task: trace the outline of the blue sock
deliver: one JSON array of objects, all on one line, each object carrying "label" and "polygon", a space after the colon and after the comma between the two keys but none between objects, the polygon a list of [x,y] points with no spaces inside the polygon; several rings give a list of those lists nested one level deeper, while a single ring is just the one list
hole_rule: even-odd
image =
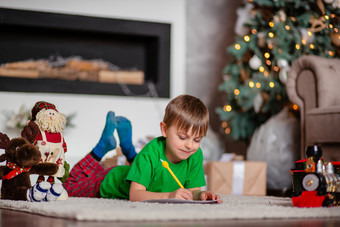
[{"label": "blue sock", "polygon": [[99,141],[93,150],[93,152],[100,160],[107,152],[116,148],[116,141],[113,134],[116,127],[116,122],[115,113],[111,111],[109,111],[106,118],[106,122],[105,127],[102,133],[101,137]]},{"label": "blue sock", "polygon": [[117,116],[116,118],[117,122],[117,131],[119,138],[120,142],[120,146],[122,150],[122,152],[125,156],[129,162],[132,162],[135,156],[136,156],[136,152],[133,144],[132,143],[132,129],[131,122],[127,119],[126,118],[121,116]]}]

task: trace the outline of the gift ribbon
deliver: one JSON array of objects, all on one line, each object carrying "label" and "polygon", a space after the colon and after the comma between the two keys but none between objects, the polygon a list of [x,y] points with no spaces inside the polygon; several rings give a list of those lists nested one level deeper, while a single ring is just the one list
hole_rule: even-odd
[{"label": "gift ribbon", "polygon": [[244,161],[233,161],[233,179],[232,190],[232,194],[238,195],[242,195],[243,194],[244,184],[245,163]]}]

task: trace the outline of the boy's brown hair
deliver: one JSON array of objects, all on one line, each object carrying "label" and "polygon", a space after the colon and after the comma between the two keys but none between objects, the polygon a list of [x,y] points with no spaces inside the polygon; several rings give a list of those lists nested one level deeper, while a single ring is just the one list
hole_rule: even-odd
[{"label": "boy's brown hair", "polygon": [[165,110],[165,114],[163,120],[167,127],[169,127],[172,125],[177,125],[178,129],[188,131],[192,125],[192,131],[195,135],[197,132],[200,136],[204,137],[207,131],[209,123],[209,113],[207,108],[203,102],[199,99],[195,97],[188,95],[180,95],[170,101]]}]

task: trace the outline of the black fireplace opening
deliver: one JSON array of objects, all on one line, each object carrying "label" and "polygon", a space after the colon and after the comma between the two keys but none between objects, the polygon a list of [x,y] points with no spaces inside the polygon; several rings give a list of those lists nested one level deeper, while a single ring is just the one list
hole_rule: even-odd
[{"label": "black fireplace opening", "polygon": [[[107,63],[116,70],[129,73],[142,72],[143,79],[136,83],[113,82],[107,83],[93,80],[63,79],[52,77],[48,78],[39,76],[34,78],[11,75],[4,75],[8,72],[0,71],[0,91],[35,92],[89,94],[114,95],[123,96],[129,95],[138,96],[147,96],[170,97],[170,40],[171,24],[117,19],[42,12],[0,8],[0,65],[16,62],[24,62],[44,59],[57,65],[61,59],[80,58],[86,61],[97,61]],[[126,77],[131,74],[122,74]]]}]

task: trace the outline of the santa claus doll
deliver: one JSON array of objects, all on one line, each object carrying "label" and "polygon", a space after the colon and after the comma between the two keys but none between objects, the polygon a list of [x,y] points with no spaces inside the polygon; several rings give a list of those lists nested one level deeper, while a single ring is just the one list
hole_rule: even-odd
[{"label": "santa claus doll", "polygon": [[[55,175],[47,177],[49,178],[46,180],[52,184],[55,182],[55,177],[63,177],[64,173],[64,165],[65,153],[67,152],[67,148],[65,140],[63,136],[62,132],[66,124],[66,117],[56,109],[55,105],[44,101],[38,101],[34,106],[31,112],[32,116],[31,120],[21,133],[24,138],[29,138],[30,142],[36,145],[39,149],[41,153],[41,158],[40,162],[44,163],[48,162],[52,163],[56,163],[59,167],[58,171]],[[38,176],[38,182],[45,181],[45,176]]]}]

